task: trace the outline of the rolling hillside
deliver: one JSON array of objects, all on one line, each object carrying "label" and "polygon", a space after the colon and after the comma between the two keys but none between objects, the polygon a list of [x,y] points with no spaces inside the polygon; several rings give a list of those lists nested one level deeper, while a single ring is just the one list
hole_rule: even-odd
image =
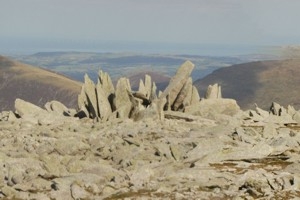
[{"label": "rolling hillside", "polygon": [[271,61],[252,62],[248,63],[235,65],[219,69],[202,79],[195,81],[196,86],[200,92],[200,95],[203,96],[206,89],[209,84],[218,83],[222,86],[222,91],[223,97],[232,98],[236,99],[239,105],[244,109],[253,109],[256,102],[260,108],[268,109],[273,101],[281,104],[285,106],[290,105],[294,106],[296,109],[300,109],[300,60],[293,59],[295,60]]},{"label": "rolling hillside", "polygon": [[0,111],[7,110],[14,110],[14,102],[16,98],[20,98],[27,101],[31,102],[42,107],[43,107],[46,102],[53,100],[57,100],[63,103],[68,107],[75,108],[77,107],[77,95],[79,94],[81,87],[81,83],[70,79],[66,77],[53,72],[49,71],[36,67],[20,63],[2,56],[0,56]]}]

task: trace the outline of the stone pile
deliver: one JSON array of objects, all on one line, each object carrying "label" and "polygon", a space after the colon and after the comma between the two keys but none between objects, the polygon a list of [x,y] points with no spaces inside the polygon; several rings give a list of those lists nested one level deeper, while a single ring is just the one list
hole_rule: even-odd
[{"label": "stone pile", "polygon": [[289,106],[285,108],[273,102],[269,111],[263,110],[256,106],[255,110],[242,111],[233,99],[222,98],[220,85],[213,85],[208,88],[206,98],[200,99],[198,92],[194,89],[190,75],[194,64],[185,62],[164,91],[157,93],[155,84],[149,75],[145,77],[145,81],[141,81],[138,91],[132,91],[128,79],[122,77],[114,88],[108,75],[100,71],[97,85],[86,76],[84,85],[78,99],[79,110],[68,109],[57,101],[48,102],[43,109],[20,99],[15,100],[15,112],[9,111],[0,113],[0,199],[61,199],[65,200],[80,199],[171,199],[298,199],[300,192],[300,144],[300,112]]}]

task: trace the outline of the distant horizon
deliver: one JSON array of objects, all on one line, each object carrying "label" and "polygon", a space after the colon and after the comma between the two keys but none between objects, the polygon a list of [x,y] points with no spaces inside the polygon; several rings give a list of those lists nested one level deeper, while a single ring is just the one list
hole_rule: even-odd
[{"label": "distant horizon", "polygon": [[112,1],[102,0],[24,0],[20,1],[14,0],[2,0],[0,10],[0,53],[11,54],[28,54],[43,51],[85,51],[108,52],[130,52],[153,53],[182,54],[208,55],[213,56],[232,56],[260,52],[260,48],[275,46],[295,45],[300,44],[300,28],[297,24],[300,17],[299,9],[300,5],[300,0],[221,0],[163,0],[153,0],[149,1],[143,0],[116,0]]},{"label": "distant horizon", "polygon": [[35,40],[27,41],[17,40],[13,42],[0,41],[3,45],[0,48],[0,54],[9,56],[16,55],[30,55],[41,52],[82,52],[105,53],[124,53],[147,54],[159,54],[182,55],[215,56],[237,56],[253,54],[259,54],[270,53],[266,50],[275,46],[250,45],[244,44],[200,44],[178,43],[168,43],[129,41],[130,42],[122,41],[110,41],[92,42],[70,41],[52,40],[54,41],[40,40]]}]

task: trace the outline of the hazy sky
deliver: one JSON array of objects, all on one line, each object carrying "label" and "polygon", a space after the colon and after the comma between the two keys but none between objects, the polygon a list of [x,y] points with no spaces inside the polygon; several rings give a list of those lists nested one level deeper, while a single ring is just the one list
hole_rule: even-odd
[{"label": "hazy sky", "polygon": [[240,44],[277,45],[300,44],[300,0],[0,0],[0,40],[6,47],[15,41],[19,41],[25,44],[36,43],[40,41],[55,41],[59,43],[70,42],[88,43],[108,41],[137,42],[172,43],[217,44]]}]

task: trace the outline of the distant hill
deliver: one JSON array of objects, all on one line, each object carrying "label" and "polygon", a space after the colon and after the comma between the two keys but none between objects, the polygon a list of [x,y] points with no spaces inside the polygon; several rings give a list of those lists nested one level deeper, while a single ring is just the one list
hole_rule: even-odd
[{"label": "distant hill", "polygon": [[161,73],[157,72],[155,72],[143,71],[129,76],[130,83],[133,90],[137,90],[138,89],[140,80],[145,80],[145,75],[148,74],[156,84],[157,88],[162,91],[166,88],[169,83],[170,79],[170,77]]},{"label": "distant hill", "polygon": [[296,109],[300,109],[300,60],[284,60],[282,61],[269,61],[253,62],[235,65],[229,67],[221,68],[208,75],[202,79],[195,81],[196,86],[200,92],[200,95],[204,96],[206,89],[209,84],[217,83],[221,84],[223,97],[233,98],[237,100],[239,105],[244,109],[254,108],[254,103],[257,103],[260,108],[268,109],[273,101],[281,104],[285,106],[289,105],[293,105]]},{"label": "distant hill", "polygon": [[68,107],[75,108],[77,107],[77,96],[80,92],[81,88],[81,83],[70,79],[62,75],[43,69],[24,64],[10,59],[6,57],[0,56],[0,111],[7,110],[14,110],[14,102],[16,98],[20,98],[27,101],[31,102],[39,106],[43,107],[46,102],[53,100],[57,100],[63,103]]}]

